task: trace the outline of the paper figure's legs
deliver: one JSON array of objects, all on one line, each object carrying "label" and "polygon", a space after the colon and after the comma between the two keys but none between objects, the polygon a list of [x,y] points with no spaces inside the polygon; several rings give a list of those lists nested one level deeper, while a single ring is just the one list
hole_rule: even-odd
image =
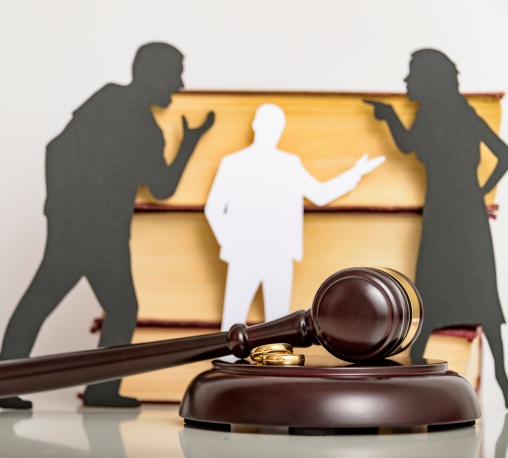
[{"label": "paper figure's legs", "polygon": [[504,361],[504,355],[503,344],[501,334],[500,324],[495,323],[491,325],[486,324],[482,326],[493,356],[495,364],[495,373],[497,381],[503,393],[505,401],[505,406],[508,407],[508,379],[505,372]]},{"label": "paper figure's legs", "polygon": [[[72,265],[71,257],[65,259],[59,251],[55,237],[52,237],[48,232],[48,239],[43,260],[32,282],[16,308],[8,324],[3,340],[0,360],[4,360],[28,357],[41,327],[44,322],[49,315],[77,282],[82,275]],[[22,409],[31,408],[31,402],[22,400],[16,397],[0,399],[0,407]]]},{"label": "paper figure's legs", "polygon": [[[105,313],[99,345],[101,347],[108,347],[129,344],[135,329],[138,306],[132,278],[128,243],[126,243],[125,250],[119,250],[116,254],[110,255],[105,259],[97,258],[96,268],[86,276],[93,290]],[[136,407],[140,404],[136,399],[122,397],[118,393],[120,387],[121,379],[119,379],[87,386],[83,398],[84,404],[89,406]]]},{"label": "paper figure's legs", "polygon": [[276,261],[267,266],[266,273],[263,278],[263,292],[265,316],[265,320],[269,321],[280,318],[286,315],[290,312],[293,278],[293,259],[283,259],[285,260]]},{"label": "paper figure's legs", "polygon": [[232,261],[228,266],[224,304],[221,328],[222,331],[227,331],[233,324],[246,322],[248,312],[256,292],[261,282],[261,278],[257,271],[256,266],[257,263],[250,260]]}]

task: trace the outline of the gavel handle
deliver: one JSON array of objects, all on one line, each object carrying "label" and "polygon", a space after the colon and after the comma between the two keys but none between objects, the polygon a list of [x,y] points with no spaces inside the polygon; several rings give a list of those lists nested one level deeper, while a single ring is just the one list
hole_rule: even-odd
[{"label": "gavel handle", "polygon": [[316,342],[309,310],[296,312],[277,320],[249,327],[239,324],[233,326],[229,331],[200,336],[139,344],[113,347],[87,351],[6,361],[0,362],[0,398],[85,384],[90,384],[203,360],[221,357],[232,354],[240,358],[248,356],[251,349],[259,345],[278,342],[289,343],[296,347],[306,347]]}]

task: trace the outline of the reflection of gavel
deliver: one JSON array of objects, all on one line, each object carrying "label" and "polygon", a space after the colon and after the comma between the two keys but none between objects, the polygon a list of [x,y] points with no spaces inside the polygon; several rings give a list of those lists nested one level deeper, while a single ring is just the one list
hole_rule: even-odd
[{"label": "reflection of gavel", "polygon": [[247,357],[251,349],[260,345],[277,342],[285,342],[297,347],[307,347],[313,344],[320,344],[333,355],[341,359],[352,362],[370,361],[397,354],[409,346],[418,336],[422,322],[422,301],[414,285],[402,274],[389,269],[351,268],[334,273],[318,289],[311,310],[298,311],[277,320],[249,327],[242,324],[233,325],[229,331],[201,336],[41,357],[0,362],[0,398],[17,395],[103,381],[231,354],[239,358]]}]

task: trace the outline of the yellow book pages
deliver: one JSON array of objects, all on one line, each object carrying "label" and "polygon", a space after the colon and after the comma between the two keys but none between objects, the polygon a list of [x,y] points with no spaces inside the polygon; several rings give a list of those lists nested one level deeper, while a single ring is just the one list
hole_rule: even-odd
[{"label": "yellow book pages", "polygon": [[449,369],[458,373],[468,380],[468,381],[476,390],[479,385],[479,378],[481,369],[480,335],[471,341],[463,337],[458,337],[446,335],[433,334],[429,339],[424,352],[424,357],[430,359],[436,359],[448,361]]},{"label": "yellow book pages", "polygon": [[444,335],[432,335],[425,348],[424,357],[430,359],[440,359],[448,362],[450,370],[460,373],[464,373],[466,368],[467,362],[469,358],[471,350],[471,344],[467,339],[463,338]]},{"label": "yellow book pages", "polygon": [[482,353],[482,348],[481,344],[482,340],[482,336],[480,333],[471,343],[471,347],[469,359],[465,367],[464,371],[463,376],[468,380],[475,390],[479,390],[481,379]]},{"label": "yellow book pages", "polygon": [[[264,103],[275,103],[285,111],[287,119],[286,128],[279,144],[280,149],[300,156],[303,164],[311,174],[321,181],[325,181],[352,167],[357,159],[367,152],[372,156],[386,155],[387,161],[374,172],[364,177],[357,189],[329,205],[336,206],[389,206],[410,207],[423,205],[425,192],[425,171],[414,155],[405,156],[398,151],[384,122],[374,119],[372,106],[364,104],[362,100],[366,98],[392,104],[403,122],[408,126],[413,122],[418,105],[402,95],[276,93],[204,92],[185,92],[174,95],[172,104],[166,109],[154,107],[153,113],[163,132],[166,143],[164,154],[168,163],[173,160],[183,135],[181,117],[185,114],[191,127],[201,124],[210,110],[216,113],[215,123],[200,141],[185,171],[175,194],[162,203],[174,205],[204,205],[214,177],[222,157],[245,148],[254,140],[251,125],[257,107]],[[499,131],[501,110],[499,97],[484,95],[466,96],[470,103],[495,132]],[[478,171],[480,183],[484,183],[495,166],[497,160],[483,144],[481,150],[481,164]],[[147,189],[139,187],[136,203],[161,203],[153,198]],[[486,204],[491,205],[494,200],[494,190],[486,197]]]},{"label": "yellow book pages", "polygon": [[[448,362],[449,369],[463,376],[472,386],[475,390],[479,388],[481,372],[481,334],[479,334],[471,341],[464,337],[459,336],[436,334],[431,334],[426,345],[424,354],[424,358],[429,359],[440,360]],[[396,356],[398,357],[408,357],[410,350],[408,349]]]},{"label": "yellow book pages", "polygon": [[[203,213],[148,212],[135,214],[133,219],[131,245],[133,275],[139,306],[138,318],[179,321],[198,321],[221,322],[227,268],[227,264],[219,259],[219,247]],[[392,214],[345,214],[341,213],[325,214],[307,213],[304,218],[304,261],[294,263],[294,277],[291,310],[307,309],[311,306],[314,295],[321,283],[335,271],[353,266],[386,266],[398,270],[413,280],[421,231],[421,217],[414,215]],[[264,321],[261,291],[257,292],[248,317],[249,322]]]}]

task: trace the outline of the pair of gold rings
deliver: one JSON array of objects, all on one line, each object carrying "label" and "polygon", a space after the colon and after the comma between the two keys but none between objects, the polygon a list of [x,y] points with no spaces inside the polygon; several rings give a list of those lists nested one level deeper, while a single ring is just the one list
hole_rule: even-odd
[{"label": "pair of gold rings", "polygon": [[293,348],[290,344],[284,343],[272,344],[259,346],[253,349],[250,354],[251,359],[256,362],[265,365],[303,365],[305,361],[304,355],[298,355],[293,353]]}]

